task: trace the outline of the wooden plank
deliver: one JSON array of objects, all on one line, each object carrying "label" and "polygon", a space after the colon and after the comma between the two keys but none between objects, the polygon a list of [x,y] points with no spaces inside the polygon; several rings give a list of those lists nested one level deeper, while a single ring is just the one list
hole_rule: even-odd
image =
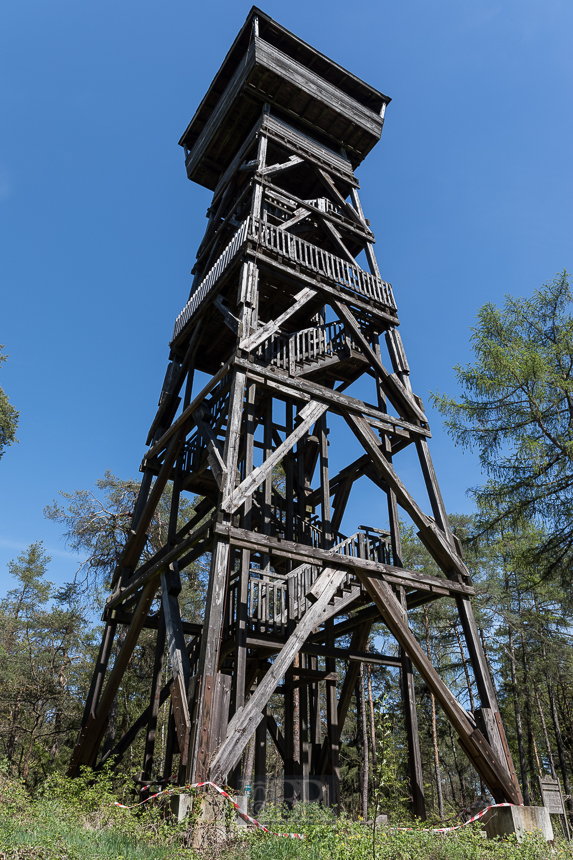
[{"label": "wooden plank", "polygon": [[469,597],[476,594],[472,586],[416,571],[410,571],[380,562],[374,562],[316,548],[290,541],[235,527],[228,527],[215,524],[213,528],[216,534],[228,536],[232,542],[233,546],[258,549],[280,557],[296,559],[312,564],[329,564],[334,562],[338,565],[348,569],[360,568],[392,584],[396,583],[410,588],[445,589],[452,595],[458,594]]},{"label": "wooden plank", "polygon": [[294,296],[294,303],[275,319],[271,320],[255,332],[240,342],[239,349],[246,352],[252,352],[266,340],[271,336],[280,330],[281,326],[293,315],[312,299],[316,296],[316,291],[306,287]]},{"label": "wooden plank", "polygon": [[227,422],[227,429],[223,457],[227,471],[222,491],[223,497],[228,496],[233,492],[235,486],[240,442],[240,431],[242,419],[246,382],[246,375],[244,371],[236,368],[234,372],[232,386],[229,398],[229,414]]},{"label": "wooden plank", "polygon": [[148,582],[157,577],[160,572],[172,562],[177,559],[204,537],[208,537],[208,534],[214,523],[214,516],[207,521],[193,530],[189,536],[178,543],[172,550],[165,552],[158,552],[154,558],[158,556],[157,560],[151,559],[151,563],[143,565],[140,570],[136,570],[124,588],[110,597],[106,604],[106,613],[117,607]]},{"label": "wooden plank", "polygon": [[340,233],[332,223],[326,217],[321,217],[322,224],[340,252],[343,258],[347,260],[352,265],[359,269],[360,267],[353,256],[348,249]]},{"label": "wooden plank", "polygon": [[307,161],[325,168],[336,175],[349,185],[358,187],[358,182],[355,178],[350,161],[331,149],[323,146],[317,141],[301,133],[285,122],[272,115],[268,115],[264,118],[263,125],[264,129],[270,138],[282,145],[286,150],[300,155]]},{"label": "wooden plank", "polygon": [[258,467],[251,472],[236,489],[226,495],[221,506],[226,512],[233,513],[238,510],[247,498],[252,495],[255,489],[263,483],[267,477],[271,475],[274,468],[315,423],[328,408],[326,404],[310,401],[298,414],[300,422],[295,429],[280,446],[276,448],[270,456]]},{"label": "wooden plank", "polygon": [[278,173],[282,173],[300,164],[305,160],[301,157],[296,155],[291,155],[288,160],[288,161],[267,166],[260,171],[263,176],[274,175]]},{"label": "wooden plank", "polygon": [[117,656],[105,687],[100,697],[94,717],[89,720],[78,744],[75,749],[70,766],[70,773],[74,774],[78,766],[84,764],[90,766],[94,764],[105,727],[110,709],[138,639],[157,589],[155,582],[150,582],[144,588],[133,616],[133,620],[127,631],[123,644]]},{"label": "wooden plank", "polygon": [[196,410],[193,416],[197,426],[198,430],[207,442],[206,447],[209,464],[219,490],[222,491],[227,478],[227,467],[224,461],[221,445],[212,428],[200,418],[201,410]]},{"label": "wooden plank", "polygon": [[469,573],[465,565],[453,548],[449,544],[443,533],[430,518],[423,513],[413,498],[402,483],[380,450],[378,441],[364,419],[347,412],[346,417],[347,422],[372,458],[373,464],[396,496],[398,502],[410,516],[420,530],[420,535],[424,537],[427,547],[441,568],[448,574],[453,570],[464,579],[469,581]]},{"label": "wooden plank", "polygon": [[365,402],[311,381],[292,377],[277,368],[255,366],[242,358],[235,358],[235,364],[246,369],[248,373],[248,377],[262,385],[266,384],[280,392],[295,399],[312,399],[321,400],[329,404],[329,408],[337,414],[344,415],[343,410],[366,416],[367,421],[371,416],[390,428],[403,428],[410,433],[426,437],[432,437],[429,428],[420,427],[404,419],[396,418]]},{"label": "wooden plank", "polygon": [[294,226],[309,217],[309,213],[308,209],[304,208],[297,208],[294,213],[292,217],[278,225],[278,230],[286,230]]},{"label": "wooden plank", "polygon": [[274,46],[257,37],[255,41],[257,64],[274,72],[323,104],[333,107],[345,118],[364,129],[375,138],[379,139],[382,129],[383,122],[380,116],[355,100],[341,90],[284,53]]},{"label": "wooden plank", "polygon": [[361,349],[370,361],[378,376],[389,398],[400,413],[411,419],[416,419],[427,424],[428,420],[424,412],[415,401],[412,394],[405,388],[398,378],[388,372],[366,338],[353,314],[346,305],[339,301],[334,301],[333,306],[359,344]]},{"label": "wooden plank", "polygon": [[198,665],[198,673],[202,680],[196,707],[196,728],[194,744],[190,759],[189,778],[193,781],[201,781],[206,774],[209,753],[208,740],[210,733],[211,707],[214,681],[218,668],[222,619],[225,601],[227,577],[229,565],[230,541],[228,537],[217,536],[214,542],[205,608],[204,632],[201,638],[201,647]]},{"label": "wooden plank", "polygon": [[[354,239],[362,242],[373,241],[373,235],[367,227],[356,223],[355,219],[349,220],[335,211],[326,211],[320,208],[313,203],[297,196],[292,190],[286,191],[282,188],[273,184],[271,180],[263,179],[264,186],[268,195],[287,206],[295,205],[314,215],[324,223],[339,228],[352,235]],[[352,265],[359,267],[355,260]]]},{"label": "wooden plank", "polygon": [[166,635],[165,615],[161,611],[158,616],[158,631],[157,635],[151,688],[150,703],[148,708],[149,714],[142,768],[142,777],[149,780],[152,774],[158,718],[161,701],[161,693]]},{"label": "wooden plank", "polygon": [[359,214],[354,208],[344,197],[340,192],[328,172],[320,168],[318,168],[314,171],[326,189],[332,196],[337,204],[346,212],[347,216],[355,222],[368,233],[371,233],[363,219],[361,219]]},{"label": "wooden plank", "polygon": [[221,379],[228,373],[231,362],[227,362],[211,379],[172,425],[165,432],[158,441],[153,444],[146,453],[142,463],[143,467],[165,449],[172,436],[182,430],[186,433],[190,432],[194,425],[193,414],[207,397]]},{"label": "wooden plank", "polygon": [[322,592],[317,602],[311,605],[290,636],[287,642],[245,706],[237,711],[229,724],[226,739],[211,763],[209,771],[211,780],[225,779],[227,774],[235,765],[240,758],[249,739],[262,718],[262,710],[288,668],[292,663],[294,657],[316,624],[318,618],[345,578],[345,571],[333,568],[325,568],[320,576],[322,587]]},{"label": "wooden plank", "polygon": [[350,302],[352,306],[368,314],[373,320],[394,325],[398,324],[397,310],[389,304],[382,305],[342,284],[338,283],[333,276],[314,275],[303,271],[293,271],[292,265],[280,261],[263,247],[247,247],[243,254],[247,258],[257,259],[258,268],[275,276],[278,271],[281,281],[299,288],[303,284],[318,291],[323,294],[326,300],[344,300]]}]

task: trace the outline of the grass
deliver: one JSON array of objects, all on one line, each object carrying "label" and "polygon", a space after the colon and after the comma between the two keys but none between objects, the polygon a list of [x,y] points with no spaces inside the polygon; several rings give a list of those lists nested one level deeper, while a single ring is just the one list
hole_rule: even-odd
[{"label": "grass", "polygon": [[420,827],[406,832],[389,828],[378,828],[374,845],[372,831],[362,824],[343,817],[336,820],[329,811],[313,805],[300,806],[286,817],[281,809],[267,808],[264,822],[273,830],[304,833],[307,838],[303,841],[243,830],[243,838],[200,851],[192,849],[192,822],[174,823],[168,816],[168,800],[150,803],[144,813],[119,809],[114,804],[116,797],[109,772],[93,783],[89,774],[72,781],[60,776],[50,778],[39,796],[30,798],[21,784],[0,774],[0,860],[124,860],[211,860],[373,860],[547,860],[563,860],[573,857],[570,846],[562,842],[551,848],[538,836],[532,836],[519,845],[515,839],[487,840],[482,837],[479,823],[450,834],[438,835]]}]

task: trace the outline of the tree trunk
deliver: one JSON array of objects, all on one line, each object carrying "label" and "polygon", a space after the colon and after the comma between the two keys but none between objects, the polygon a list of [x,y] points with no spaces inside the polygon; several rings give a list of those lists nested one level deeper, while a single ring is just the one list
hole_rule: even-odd
[{"label": "tree trunk", "polygon": [[361,703],[362,699],[360,687],[360,675],[356,682],[354,691],[356,707],[356,744],[358,763],[357,779],[358,783],[359,799],[359,814],[362,814],[364,804],[363,800],[364,792],[364,738]]},{"label": "tree trunk", "polygon": [[527,754],[531,787],[531,800],[533,800],[536,793],[534,789],[536,780],[534,756],[537,757],[537,751],[532,726],[531,703],[529,688],[530,682],[523,634],[521,634],[521,657],[523,676],[524,704],[524,713],[527,736]]},{"label": "tree trunk", "polygon": [[461,805],[465,808],[467,804],[466,799],[463,778],[462,772],[459,764],[459,760],[457,755],[456,744],[451,725],[448,720],[448,726],[452,748],[455,767],[458,777],[460,787]]},{"label": "tree trunk", "polygon": [[[373,700],[371,676],[371,669],[369,664],[367,667],[367,674],[368,694],[370,718],[372,764],[373,768],[376,768],[377,762],[376,737],[375,726],[375,720]],[[369,645],[367,645],[367,650],[369,650]]]},{"label": "tree trunk", "polygon": [[522,784],[524,804],[527,806],[531,805],[530,795],[523,735],[521,712],[518,694],[517,684],[516,661],[513,628],[508,624],[508,646],[510,659],[510,663],[516,727]]},{"label": "tree trunk", "polygon": [[7,745],[7,761],[11,764],[14,756],[17,739],[17,725],[19,717],[21,705],[21,698],[22,692],[20,687],[17,696],[16,701],[12,715],[12,723]]},{"label": "tree trunk", "polygon": [[364,686],[364,676],[363,663],[360,663],[360,680],[359,678],[361,697],[361,717],[363,736],[364,761],[363,770],[362,795],[362,814],[365,822],[368,818],[369,777],[369,748]]},{"label": "tree trunk", "polygon": [[552,753],[545,718],[536,681],[534,681],[534,687],[536,700],[541,721],[546,747],[550,765],[551,775],[555,780],[557,777]]},{"label": "tree trunk", "polygon": [[549,678],[548,685],[548,694],[553,723],[562,774],[565,793],[568,797],[567,804],[570,814],[573,813],[573,800],[571,797],[571,790],[567,765],[566,763],[565,752],[557,711],[552,681]]},{"label": "tree trunk", "polygon": [[[437,730],[436,707],[434,694],[430,692],[431,710],[431,717],[434,763],[437,791],[438,807],[440,820],[444,818],[444,812],[441,779],[439,761],[439,755],[437,739]],[[426,606],[424,606],[424,613],[427,654],[431,661],[431,654],[429,630],[429,621]]]}]

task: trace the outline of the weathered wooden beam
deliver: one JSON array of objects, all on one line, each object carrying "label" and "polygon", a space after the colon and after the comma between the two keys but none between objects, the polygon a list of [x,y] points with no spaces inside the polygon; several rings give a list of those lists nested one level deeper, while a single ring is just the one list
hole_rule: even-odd
[{"label": "weathered wooden beam", "polygon": [[425,413],[416,402],[412,394],[402,383],[398,377],[389,373],[363,333],[358,322],[348,307],[341,301],[332,302],[334,308],[357,341],[378,375],[383,386],[391,401],[401,414],[410,419],[417,419],[423,423],[429,423]]},{"label": "weathered wooden beam", "polygon": [[297,625],[287,642],[245,706],[237,711],[229,724],[226,738],[210,765],[209,772],[211,780],[224,779],[229,771],[233,768],[239,759],[250,737],[262,718],[262,710],[297,653],[316,623],[323,609],[334,595],[345,578],[345,571],[334,568],[325,568],[319,578],[320,584],[320,595],[315,603],[311,605]]},{"label": "weathered wooden beam", "polygon": [[193,416],[199,431],[206,441],[206,445],[207,455],[211,469],[217,483],[218,488],[222,491],[227,478],[227,467],[223,459],[223,453],[220,442],[209,424],[202,420],[201,414],[202,414],[200,407]]},{"label": "weathered wooden beam", "polygon": [[367,452],[371,455],[373,464],[395,495],[398,502],[410,516],[420,530],[420,535],[425,541],[427,547],[441,568],[449,575],[452,570],[459,574],[464,580],[469,581],[469,573],[465,565],[453,548],[448,542],[446,537],[431,518],[423,513],[416,502],[396,474],[392,466],[383,455],[380,450],[378,441],[364,419],[348,412],[346,416],[347,422]]},{"label": "weathered wooden beam", "polygon": [[217,523],[213,527],[216,534],[228,536],[235,547],[257,548],[261,551],[266,551],[273,555],[318,565],[328,564],[333,562],[347,569],[362,568],[392,584],[402,585],[407,588],[421,588],[447,590],[451,595],[458,594],[470,597],[476,594],[472,586],[416,571],[410,571],[380,562],[374,562],[312,547],[294,542],[235,527],[228,528]]},{"label": "weathered wooden beam", "polygon": [[105,611],[107,613],[114,609],[151,580],[157,577],[159,573],[171,563],[176,560],[203,538],[208,536],[214,522],[214,517],[193,530],[189,536],[176,544],[174,548],[165,552],[157,553],[158,559],[150,564],[143,565],[141,570],[136,570],[127,584],[122,590],[112,595],[107,601]]},{"label": "weathered wooden beam", "polygon": [[298,413],[300,423],[281,445],[273,451],[271,455],[258,467],[251,472],[238,487],[227,494],[222,503],[222,508],[229,513],[233,513],[238,510],[248,497],[252,495],[255,489],[262,484],[284,457],[327,410],[327,405],[311,401]]},{"label": "weathered wooden beam", "polygon": [[291,155],[287,162],[267,166],[259,172],[264,176],[275,175],[275,174],[284,172],[295,167],[305,161],[302,157],[295,155]]},{"label": "weathered wooden beam", "polygon": [[277,368],[256,366],[240,358],[236,358],[235,365],[246,368],[249,378],[261,385],[265,385],[286,397],[308,401],[312,399],[320,400],[328,403],[331,411],[343,415],[345,410],[365,416],[368,421],[372,418],[376,422],[375,427],[380,425],[390,433],[395,432],[395,428],[403,428],[410,433],[426,437],[431,437],[431,431],[427,428],[417,426],[408,421],[396,418],[365,402],[344,394],[338,389],[329,389],[317,383],[304,379],[292,377]]},{"label": "weathered wooden beam", "polygon": [[377,605],[390,631],[410,658],[439,703],[460,738],[460,742],[497,802],[521,803],[520,798],[505,768],[498,760],[490,746],[479,730],[474,725],[468,714],[462,707],[441,679],[411,632],[404,617],[404,611],[396,598],[377,581],[358,567],[355,571],[363,583],[371,598]]},{"label": "weathered wooden beam", "polygon": [[122,646],[117,656],[105,687],[98,702],[94,716],[90,718],[83,729],[73,754],[69,769],[69,775],[74,776],[78,768],[83,764],[93,766],[106,727],[108,714],[138,639],[157,589],[156,583],[152,581],[145,586],[133,615],[133,619],[128,629]]},{"label": "weathered wooden beam", "polygon": [[246,352],[252,352],[266,340],[279,330],[286,321],[312,299],[316,296],[316,291],[306,287],[294,296],[294,303],[275,319],[271,320],[260,328],[254,333],[242,340],[239,345],[239,349]]}]

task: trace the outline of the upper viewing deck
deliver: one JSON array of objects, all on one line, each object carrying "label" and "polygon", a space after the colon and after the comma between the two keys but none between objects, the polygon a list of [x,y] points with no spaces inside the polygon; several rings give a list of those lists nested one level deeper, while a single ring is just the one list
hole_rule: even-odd
[{"label": "upper viewing deck", "polygon": [[[195,114],[179,142],[187,152],[186,164],[189,178],[212,191],[260,117],[262,104],[270,104],[274,114],[336,152],[343,149],[353,168],[357,167],[380,138],[385,108],[390,98],[364,82],[295,36],[257,8],[253,7]],[[253,20],[258,18],[258,31],[253,35]]]}]

